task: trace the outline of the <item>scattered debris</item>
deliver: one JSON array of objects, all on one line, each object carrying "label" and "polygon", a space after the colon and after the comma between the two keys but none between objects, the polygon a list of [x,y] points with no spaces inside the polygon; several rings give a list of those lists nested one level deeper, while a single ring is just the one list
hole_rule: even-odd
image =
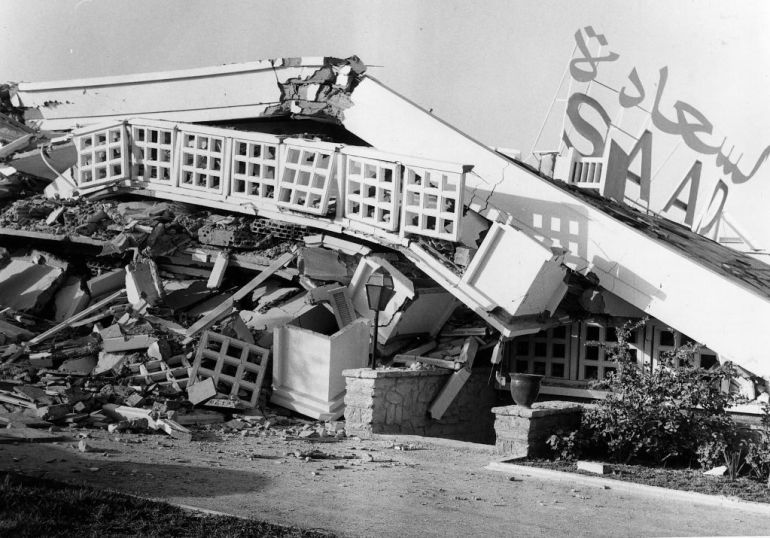
[{"label": "scattered debris", "polygon": [[598,474],[608,474],[610,471],[610,467],[600,462],[594,462],[579,460],[577,463],[577,470],[582,471]]},{"label": "scattered debris", "polygon": [[709,476],[723,476],[725,475],[727,471],[727,467],[725,466],[718,466],[704,472],[703,474]]},{"label": "scattered debris", "polygon": [[[341,371],[370,365],[370,353],[379,359],[379,367],[443,372],[448,380],[429,406],[432,420],[440,421],[468,380],[475,363],[495,370],[494,380],[517,368],[568,380],[570,336],[541,335],[610,313],[615,302],[594,273],[576,274],[564,262],[575,234],[571,223],[548,222],[553,231],[569,230],[570,239],[547,248],[518,228],[523,221],[492,206],[488,198],[480,209],[476,188],[464,183],[471,166],[386,153],[336,138],[366,66],[358,58],[284,59],[272,65],[271,78],[288,69],[293,75],[268,85],[275,93],[258,112],[261,124],[292,132],[260,132],[258,127],[208,120],[207,125],[131,117],[99,126],[66,110],[78,107],[66,98],[53,107],[33,105],[30,87],[17,95],[30,126],[0,113],[0,409],[25,417],[6,421],[14,426],[0,433],[0,442],[48,441],[62,437],[37,430],[31,424],[102,428],[112,432],[151,431],[189,442],[197,428],[209,427],[242,436],[275,436],[309,443],[335,442],[346,434],[338,420],[344,413],[345,382]],[[767,384],[747,372],[734,380],[732,389],[759,403],[770,401]],[[370,307],[370,277],[379,271],[387,273],[392,283],[392,297],[377,313]],[[332,458],[316,448],[292,454],[306,461]],[[287,115],[307,122],[301,130],[278,126]],[[604,474],[607,466],[579,461],[578,469]],[[72,132],[39,131],[39,119]],[[83,108],[96,115],[125,117],[120,111]],[[413,444],[394,444],[390,448],[404,452],[421,448]],[[375,458],[367,451],[354,459],[371,463]],[[91,450],[84,438],[76,444],[81,453]],[[91,103],[96,92],[76,91]],[[174,118],[190,118],[184,110],[174,110]],[[291,410],[315,421],[290,418]],[[614,218],[640,223],[624,214]]]}]

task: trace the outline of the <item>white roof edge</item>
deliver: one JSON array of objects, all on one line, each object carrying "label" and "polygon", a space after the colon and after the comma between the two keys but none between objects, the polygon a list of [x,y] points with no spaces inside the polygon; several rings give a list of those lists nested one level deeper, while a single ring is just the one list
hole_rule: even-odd
[{"label": "white roof edge", "polygon": [[268,59],[243,63],[236,63],[188,69],[99,77],[54,81],[32,82],[18,82],[18,92],[48,91],[55,89],[61,89],[110,85],[131,84],[143,82],[179,79],[202,77],[213,75],[224,75],[228,74],[271,69],[275,67],[319,67],[323,65],[325,57],[321,56],[313,57],[284,58]]},{"label": "white roof edge", "polygon": [[358,157],[382,160],[396,162],[403,164],[455,173],[469,172],[473,167],[473,165],[430,159],[398,153],[389,152],[380,150],[374,147],[346,145],[340,150],[343,154]]}]

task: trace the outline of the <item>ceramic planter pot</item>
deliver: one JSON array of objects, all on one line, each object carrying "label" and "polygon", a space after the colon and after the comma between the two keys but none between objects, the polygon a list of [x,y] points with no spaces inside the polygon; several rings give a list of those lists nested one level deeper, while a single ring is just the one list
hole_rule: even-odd
[{"label": "ceramic planter pot", "polygon": [[529,409],[535,401],[539,393],[542,377],[543,379],[543,375],[516,373],[510,374],[510,389],[513,400],[518,405]]}]

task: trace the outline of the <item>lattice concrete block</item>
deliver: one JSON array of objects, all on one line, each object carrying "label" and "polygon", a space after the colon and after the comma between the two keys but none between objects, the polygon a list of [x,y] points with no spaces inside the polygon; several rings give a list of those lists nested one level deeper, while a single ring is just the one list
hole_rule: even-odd
[{"label": "lattice concrete block", "polygon": [[223,193],[226,159],[229,155],[225,151],[225,138],[221,136],[199,132],[181,131],[180,166],[179,186],[191,189],[219,194]]},{"label": "lattice concrete block", "polygon": [[111,126],[88,131],[79,131],[74,134],[74,141],[78,156],[74,174],[76,182],[80,187],[88,187],[128,178],[128,145],[125,125],[121,124]]},{"label": "lattice concrete block", "polygon": [[232,145],[232,180],[231,193],[235,196],[240,196],[248,198],[265,199],[274,200],[278,181],[279,153],[279,141],[259,141],[234,138]]},{"label": "lattice concrete block", "polygon": [[324,215],[328,212],[330,192],[336,159],[336,152],[330,144],[328,148],[298,145],[286,143],[284,160],[281,167],[282,171],[279,186],[278,205],[295,210],[318,215]]},{"label": "lattice concrete block", "polygon": [[194,383],[197,378],[212,378],[217,386],[221,388],[229,388],[229,395],[238,399],[254,407],[258,404],[259,394],[264,378],[269,357],[269,350],[261,347],[209,331],[202,336],[190,375],[190,382]]},{"label": "lattice concrete block", "polygon": [[132,177],[137,180],[152,183],[172,186],[176,186],[176,179],[173,175],[173,160],[175,137],[175,131],[171,126],[165,127],[149,123],[143,124],[132,121],[130,125],[132,153]]},{"label": "lattice concrete block", "polygon": [[411,166],[405,166],[403,186],[402,215],[403,222],[401,230],[405,233],[413,233],[457,242],[460,235],[460,228],[463,205],[464,174]]},{"label": "lattice concrete block", "polygon": [[344,215],[348,218],[360,221],[392,232],[398,228],[398,217],[401,176],[401,167],[395,163],[351,155],[347,155],[346,162],[345,195],[345,208]]}]

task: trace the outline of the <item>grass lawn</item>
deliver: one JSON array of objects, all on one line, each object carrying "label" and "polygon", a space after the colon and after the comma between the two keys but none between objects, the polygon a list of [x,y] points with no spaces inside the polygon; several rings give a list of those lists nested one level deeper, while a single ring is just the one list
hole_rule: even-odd
[{"label": "grass lawn", "polygon": [[577,470],[576,462],[546,460],[542,459],[514,460],[518,464],[595,476],[679,490],[731,497],[749,501],[770,503],[770,490],[765,483],[753,480],[745,476],[739,476],[732,482],[727,476],[717,477],[704,475],[702,470],[690,469],[671,469],[646,466],[642,465],[610,464],[611,473],[604,476]]},{"label": "grass lawn", "polygon": [[246,520],[233,517],[204,515],[187,511],[165,503],[140,499],[110,491],[5,473],[0,473],[0,536],[31,537],[77,536],[82,537],[126,536],[243,537],[334,537],[328,533],[291,528],[255,520]]}]

